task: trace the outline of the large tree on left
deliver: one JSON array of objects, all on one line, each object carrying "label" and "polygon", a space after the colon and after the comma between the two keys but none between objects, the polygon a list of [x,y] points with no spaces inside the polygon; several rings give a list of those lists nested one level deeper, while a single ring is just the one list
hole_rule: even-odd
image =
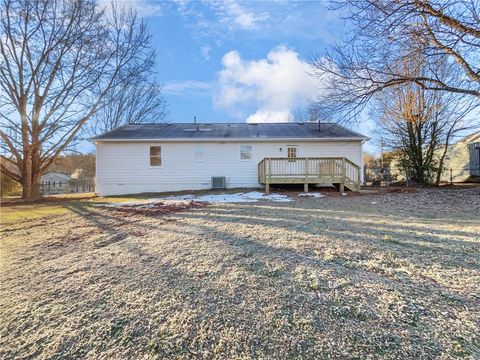
[{"label": "large tree on left", "polygon": [[34,199],[39,197],[39,184],[41,175],[76,138],[84,125],[101,109],[106,106],[112,90],[132,81],[149,69],[154,59],[154,53],[149,49],[150,37],[143,22],[138,21],[134,13],[124,8],[120,9],[112,3],[108,10],[102,9],[93,0],[0,0],[0,74],[1,172],[22,184],[22,199]]}]

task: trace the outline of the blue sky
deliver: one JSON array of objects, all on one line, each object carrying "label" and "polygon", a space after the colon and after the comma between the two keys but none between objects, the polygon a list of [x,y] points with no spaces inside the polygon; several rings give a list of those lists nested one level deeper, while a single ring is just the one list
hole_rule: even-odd
[{"label": "blue sky", "polygon": [[[163,92],[169,104],[167,122],[190,122],[195,115],[200,122],[263,122],[290,121],[303,115],[309,99],[314,99],[320,90],[318,82],[308,74],[311,70],[307,60],[313,54],[322,55],[329,46],[342,38],[345,27],[338,11],[328,10],[326,1],[208,1],[175,1],[165,2],[145,0],[119,1],[135,9],[146,22],[153,37],[152,44],[157,53],[156,76],[163,87]],[[360,125],[358,129],[366,134],[370,132],[367,125]]]}]

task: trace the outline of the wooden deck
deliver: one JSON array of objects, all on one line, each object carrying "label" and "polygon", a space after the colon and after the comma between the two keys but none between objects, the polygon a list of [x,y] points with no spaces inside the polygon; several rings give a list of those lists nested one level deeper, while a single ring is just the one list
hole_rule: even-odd
[{"label": "wooden deck", "polygon": [[355,191],[360,190],[360,167],[348,159],[343,157],[326,158],[314,157],[282,158],[264,158],[258,165],[258,171],[259,183],[264,184],[266,193],[269,193],[270,184],[304,184],[305,192],[308,192],[308,184],[322,184],[331,183],[338,186],[340,191],[343,192],[345,188]]}]

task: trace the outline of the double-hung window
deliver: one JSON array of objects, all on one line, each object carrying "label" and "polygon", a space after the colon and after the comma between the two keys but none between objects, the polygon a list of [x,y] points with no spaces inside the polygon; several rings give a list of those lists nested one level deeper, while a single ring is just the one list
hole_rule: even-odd
[{"label": "double-hung window", "polygon": [[161,146],[151,146],[150,149],[150,166],[155,167],[160,166],[162,165],[161,154]]},{"label": "double-hung window", "polygon": [[293,162],[296,161],[298,149],[298,146],[296,145],[287,145],[287,157],[289,162]]},{"label": "double-hung window", "polygon": [[195,161],[203,161],[204,159],[205,148],[204,145],[195,145]]},{"label": "double-hung window", "polygon": [[251,160],[253,156],[253,152],[252,147],[251,145],[241,145],[240,148],[240,159],[243,160]]}]

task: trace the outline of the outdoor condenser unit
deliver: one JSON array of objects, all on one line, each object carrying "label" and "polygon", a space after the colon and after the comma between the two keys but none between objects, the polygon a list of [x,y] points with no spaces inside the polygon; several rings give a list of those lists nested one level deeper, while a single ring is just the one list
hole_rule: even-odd
[{"label": "outdoor condenser unit", "polygon": [[212,177],[211,184],[212,185],[211,188],[214,189],[226,189],[226,177]]}]

